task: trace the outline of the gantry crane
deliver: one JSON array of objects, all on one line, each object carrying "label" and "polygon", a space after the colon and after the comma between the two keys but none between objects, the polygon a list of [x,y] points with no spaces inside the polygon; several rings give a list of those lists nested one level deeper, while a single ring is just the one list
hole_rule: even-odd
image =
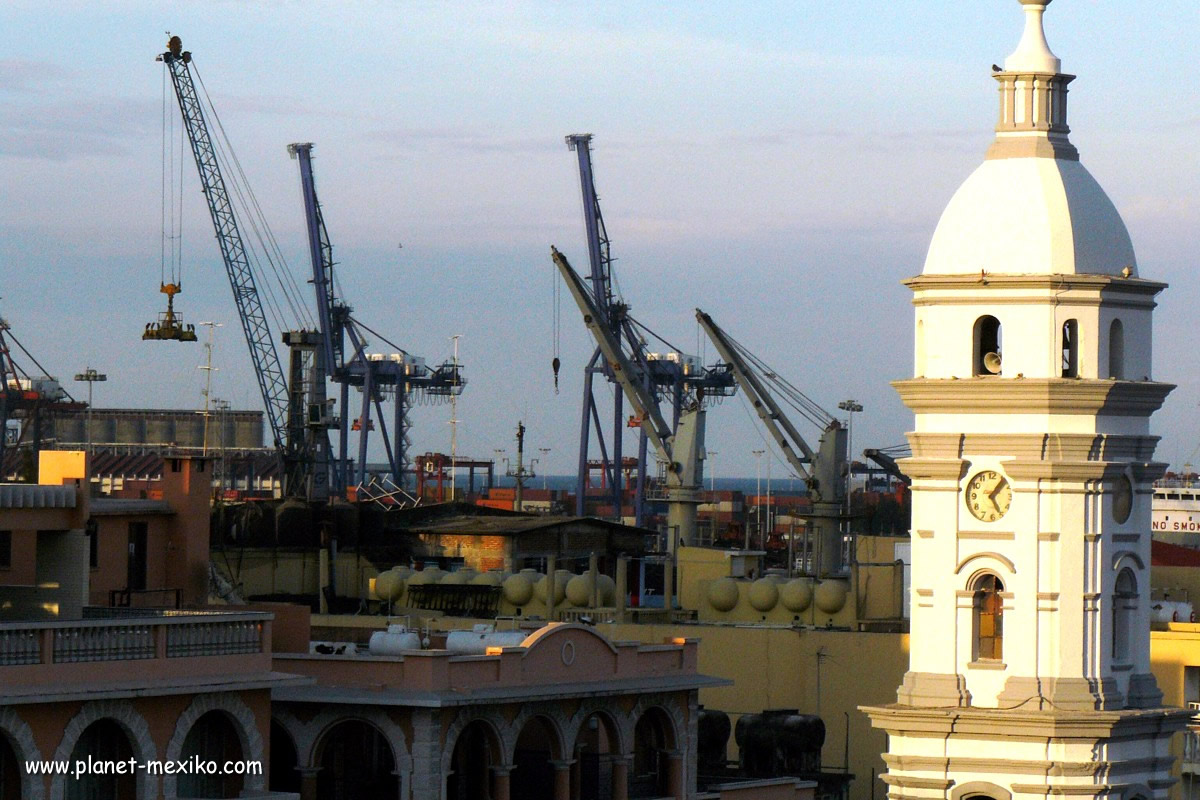
[{"label": "gantry crane", "polygon": [[[299,163],[314,289],[316,294],[318,332],[290,331],[289,336],[315,345],[314,375],[327,376],[340,385],[341,417],[335,421],[340,429],[339,456],[333,463],[332,483],[339,494],[352,482],[364,480],[368,435],[374,425],[370,407],[374,406],[393,482],[401,487],[408,464],[407,452],[409,423],[407,412],[413,394],[419,392],[435,396],[460,395],[466,382],[462,375],[462,365],[454,360],[429,369],[425,361],[402,350],[386,358],[366,353],[366,328],[352,316],[352,308],[337,297],[333,271],[332,248],[316,192],[312,166],[312,143],[292,143],[287,150]],[[313,378],[313,391],[308,400],[310,425],[327,428],[329,417],[324,395],[324,377]],[[358,476],[348,475],[348,445],[351,427],[358,430]],[[363,395],[360,414],[352,425],[349,416],[349,386],[360,387]],[[394,404],[391,438],[381,405],[384,392],[392,395]],[[346,355],[345,339],[349,338],[350,354]]]},{"label": "gantry crane", "polygon": [[[78,411],[88,407],[83,403],[75,400],[59,382],[48,374],[45,369],[15,336],[7,320],[0,318],[0,471],[4,470],[8,438],[8,421],[19,417],[23,422],[19,434],[15,439],[15,446],[19,447],[26,435],[30,434],[30,446],[35,454],[42,449],[45,422],[56,412]],[[15,360],[11,348],[13,344],[42,374],[30,373]],[[0,474],[0,482],[5,478]]]},{"label": "gantry crane", "polygon": [[[740,387],[792,468],[805,482],[813,506],[811,523],[817,548],[816,560],[818,575],[839,574],[846,567],[841,558],[841,523],[845,506],[848,471],[848,435],[842,423],[777,375],[718,327],[709,315],[697,308],[696,318],[723,358],[729,364]],[[822,429],[818,449],[811,448],[766,387],[769,381],[788,394],[805,416]]]},{"label": "gantry crane", "polygon": [[157,57],[168,69],[176,95],[238,312],[239,318],[251,356],[273,442],[283,461],[285,495],[296,496],[303,494],[308,480],[304,448],[305,430],[288,417],[289,392],[266,318],[234,210],[190,70],[192,53],[183,51],[180,36],[170,36],[167,51]]},{"label": "gantry crane", "polygon": [[[669,397],[672,405],[671,428],[676,427],[691,396],[712,397],[732,394],[735,389],[734,380],[723,364],[706,369],[696,357],[673,352],[662,354],[648,352],[643,336],[629,314],[629,306],[618,296],[613,283],[610,243],[603,219],[595,186],[591,158],[591,134],[573,134],[566,137],[568,148],[577,154],[590,272],[591,293],[598,323],[637,370],[656,410],[661,397]],[[622,440],[625,428],[637,426],[638,417],[625,421],[621,391],[614,394],[611,436],[607,443],[594,392],[594,376],[599,374],[618,384],[610,359],[602,358],[602,348],[597,348],[586,365],[580,436],[577,487],[577,515],[583,516],[589,472],[589,448],[593,424],[601,456],[600,463],[612,492],[614,511],[619,515],[622,504]],[[639,436],[634,504],[636,524],[645,525],[647,435],[644,430]]]},{"label": "gantry crane", "polygon": [[667,533],[667,552],[674,553],[678,545],[695,545],[697,506],[701,503],[703,471],[705,414],[702,392],[697,392],[681,410],[673,430],[664,419],[645,367],[629,358],[623,350],[619,336],[614,334],[591,293],[563,255],[552,246],[552,258],[580,309],[586,326],[593,336],[610,374],[635,410],[640,430],[666,466],[663,496],[668,506]]}]

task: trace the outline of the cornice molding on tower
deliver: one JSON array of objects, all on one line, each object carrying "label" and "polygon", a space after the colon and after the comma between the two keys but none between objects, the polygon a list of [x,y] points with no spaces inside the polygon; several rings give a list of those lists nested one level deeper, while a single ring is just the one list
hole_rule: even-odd
[{"label": "cornice molding on tower", "polygon": [[[958,492],[958,483],[965,475],[969,462],[955,458],[929,458],[909,457],[896,461],[902,472],[915,481],[921,480],[942,481],[953,482],[945,489]],[[935,490],[939,487],[923,486],[923,490]]]},{"label": "cornice molding on tower", "polygon": [[1153,296],[1169,287],[1167,283],[1132,277],[1086,273],[1060,274],[1031,273],[1027,274],[988,273],[977,270],[960,274],[922,274],[905,279],[900,282],[914,291],[978,290],[982,286],[1009,289],[1041,289],[1058,293],[1071,290],[1096,291]]},{"label": "cornice molding on tower", "polygon": [[[1015,481],[1054,481],[1073,482],[1112,481],[1125,473],[1126,464],[1118,462],[1086,461],[1053,461],[1014,459],[1004,462],[1004,471]],[[1080,487],[1079,491],[1084,491],[1088,487]]]},{"label": "cornice molding on tower", "polygon": [[1077,710],[1064,711],[1052,710],[983,708],[974,706],[958,707],[937,707],[895,704],[886,706],[859,706],[871,718],[873,727],[884,729],[891,736],[928,735],[976,737],[984,740],[1011,739],[1028,741],[1071,740],[1096,740],[1118,738],[1168,738],[1187,727],[1192,715],[1190,711],[1174,708],[1103,710],[1099,711]]},{"label": "cornice molding on tower", "polygon": [[998,136],[993,142],[986,153],[985,160],[1012,158],[1047,158],[1070,161],[1080,161],[1078,150],[1068,141],[1039,136]]},{"label": "cornice molding on tower", "polygon": [[907,436],[914,457],[929,458],[968,458],[980,456],[1013,457],[1026,459],[1122,461],[1149,462],[1161,437],[1145,435],[1079,433],[941,433],[909,432]]},{"label": "cornice molding on tower", "polygon": [[1076,379],[979,377],[959,379],[937,379],[919,378],[895,381],[891,384],[907,407],[917,414],[1041,414],[1148,417],[1159,408],[1175,385],[1152,381],[1090,380]]}]

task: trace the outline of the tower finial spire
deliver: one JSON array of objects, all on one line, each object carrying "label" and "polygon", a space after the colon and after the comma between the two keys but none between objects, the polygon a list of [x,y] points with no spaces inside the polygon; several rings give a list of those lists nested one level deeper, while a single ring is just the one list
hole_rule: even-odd
[{"label": "tower finial spire", "polygon": [[1043,13],[1052,0],[1019,0],[1026,15],[1025,29],[1016,50],[1004,62],[1005,71],[1016,72],[1030,72],[1058,74],[1061,70],[1061,61],[1050,49],[1045,36],[1043,24]]}]

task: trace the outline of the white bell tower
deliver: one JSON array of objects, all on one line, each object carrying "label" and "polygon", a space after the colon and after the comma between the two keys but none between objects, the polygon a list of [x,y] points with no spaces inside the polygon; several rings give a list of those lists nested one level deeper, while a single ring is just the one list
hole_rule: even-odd
[{"label": "white bell tower", "polygon": [[893,384],[916,418],[910,438],[913,456],[901,465],[913,479],[911,663],[894,705],[863,709],[889,736],[886,781],[892,800],[1007,800],[1064,795],[1125,800],[1166,798],[1171,779],[1170,737],[1184,726],[1187,713],[1166,708],[1149,668],[1150,488],[1166,466],[1155,461],[1148,420],[1173,387],[1151,379],[1152,310],[1164,284],[1140,278],[1129,235],[1116,209],[1079,159],[1067,126],[1068,76],[1046,42],[1041,18],[1051,0],[1020,0],[1025,18],[1023,37],[998,73],[1000,117],[985,161],[956,192],[937,226],[922,274],[908,280],[916,312],[915,377]]}]

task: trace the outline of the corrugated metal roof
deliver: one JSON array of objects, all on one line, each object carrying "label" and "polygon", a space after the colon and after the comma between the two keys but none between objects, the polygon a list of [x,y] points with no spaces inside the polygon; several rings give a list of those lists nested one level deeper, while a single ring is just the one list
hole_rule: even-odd
[{"label": "corrugated metal roof", "polygon": [[0,508],[14,509],[31,508],[51,509],[56,508],[76,508],[76,487],[68,485],[49,486],[30,484],[0,484]]}]

